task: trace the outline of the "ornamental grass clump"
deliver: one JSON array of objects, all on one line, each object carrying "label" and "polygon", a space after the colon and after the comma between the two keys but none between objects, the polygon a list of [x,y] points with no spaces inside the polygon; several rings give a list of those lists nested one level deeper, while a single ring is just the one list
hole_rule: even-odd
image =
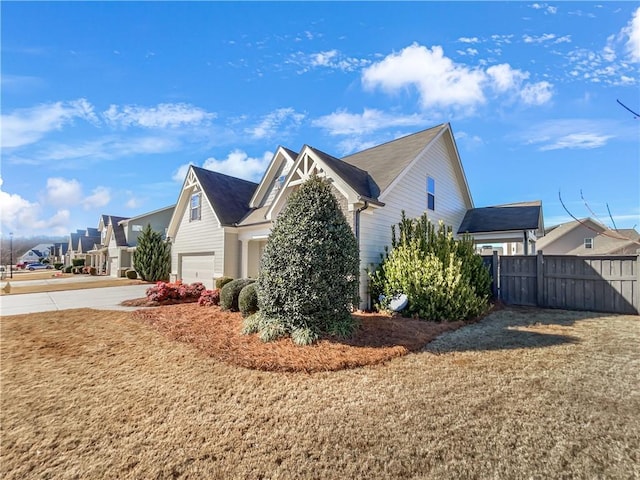
[{"label": "ornamental grass clump", "polygon": [[372,297],[378,300],[377,307],[382,310],[386,309],[390,300],[399,294],[405,294],[408,299],[408,305],[403,313],[425,319],[454,321],[467,319],[477,316],[487,310],[490,293],[491,277],[480,256],[475,253],[473,241],[468,235],[458,240],[454,239],[452,230],[441,222],[436,230],[425,214],[417,220],[408,220],[403,213],[396,236],[396,227],[392,226],[392,249],[388,251],[375,271],[369,274]]},{"label": "ornamental grass clump", "polygon": [[313,176],[291,194],[286,206],[279,216],[267,241],[256,286],[258,299],[259,312],[246,319],[244,333],[259,333],[261,339],[267,341],[289,335],[296,344],[305,345],[312,343],[323,334],[349,336],[356,326],[350,312],[358,300],[359,250],[354,234],[339,206],[328,182]]}]

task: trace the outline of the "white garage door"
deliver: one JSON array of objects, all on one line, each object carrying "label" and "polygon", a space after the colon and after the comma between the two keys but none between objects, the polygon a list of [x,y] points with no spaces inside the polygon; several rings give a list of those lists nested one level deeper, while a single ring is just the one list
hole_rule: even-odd
[{"label": "white garage door", "polygon": [[206,288],[213,289],[214,267],[214,255],[184,255],[182,257],[181,278],[183,283],[189,283],[200,282],[204,284]]},{"label": "white garage door", "polygon": [[110,276],[114,277],[118,277],[119,275],[119,266],[118,257],[110,257],[109,262],[109,266]]}]

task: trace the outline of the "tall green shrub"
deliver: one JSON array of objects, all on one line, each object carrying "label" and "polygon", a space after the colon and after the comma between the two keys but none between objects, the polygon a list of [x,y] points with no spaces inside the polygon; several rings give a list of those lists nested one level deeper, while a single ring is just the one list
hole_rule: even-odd
[{"label": "tall green shrub", "polygon": [[249,324],[245,324],[245,332],[259,332],[262,340],[269,340],[284,335],[290,335],[296,344],[310,344],[322,333],[349,335],[355,327],[350,311],[358,299],[359,252],[356,239],[327,182],[314,176],[300,186],[298,190],[292,193],[286,206],[277,219],[264,251],[257,286],[259,311]]},{"label": "tall green shrub", "polygon": [[407,295],[409,301],[406,313],[424,318],[438,320],[450,320],[467,319],[477,315],[486,309],[490,293],[491,279],[488,271],[484,266],[481,257],[475,253],[472,237],[465,236],[458,240],[454,239],[451,228],[440,223],[437,229],[424,214],[421,218],[413,220],[407,219],[403,211],[402,218],[397,227],[392,226],[392,248],[383,257],[381,263],[374,272],[370,273],[370,289],[374,299],[379,299],[379,308],[385,308],[389,300],[399,293]]},{"label": "tall green shrub", "polygon": [[133,255],[133,266],[143,280],[152,282],[165,281],[169,279],[171,260],[170,245],[164,241],[161,234],[153,230],[148,223],[138,238],[138,244]]}]

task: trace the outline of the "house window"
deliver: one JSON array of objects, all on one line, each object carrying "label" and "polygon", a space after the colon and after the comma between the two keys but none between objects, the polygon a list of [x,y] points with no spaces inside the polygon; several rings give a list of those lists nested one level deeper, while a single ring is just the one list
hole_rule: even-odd
[{"label": "house window", "polygon": [[593,247],[593,238],[585,238],[584,241],[584,245],[585,249],[592,249]]},{"label": "house window", "polygon": [[435,210],[435,180],[431,177],[427,176],[427,208],[430,210]]},{"label": "house window", "polygon": [[190,220],[192,221],[196,220],[200,220],[201,216],[201,193],[197,193],[192,195],[191,200],[191,209]]},{"label": "house window", "polygon": [[143,230],[143,226],[141,225],[136,224],[132,225],[132,231],[135,232],[142,232]]}]

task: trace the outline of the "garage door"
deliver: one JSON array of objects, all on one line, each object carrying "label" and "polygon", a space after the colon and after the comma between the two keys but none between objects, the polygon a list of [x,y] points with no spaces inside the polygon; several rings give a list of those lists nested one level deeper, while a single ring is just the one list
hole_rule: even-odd
[{"label": "garage door", "polygon": [[200,282],[204,284],[206,288],[213,289],[214,267],[214,255],[183,255],[181,263],[181,278],[183,283],[189,283]]},{"label": "garage door", "polygon": [[110,257],[109,262],[109,268],[110,276],[114,277],[118,277],[119,275],[119,266],[118,257]]}]

